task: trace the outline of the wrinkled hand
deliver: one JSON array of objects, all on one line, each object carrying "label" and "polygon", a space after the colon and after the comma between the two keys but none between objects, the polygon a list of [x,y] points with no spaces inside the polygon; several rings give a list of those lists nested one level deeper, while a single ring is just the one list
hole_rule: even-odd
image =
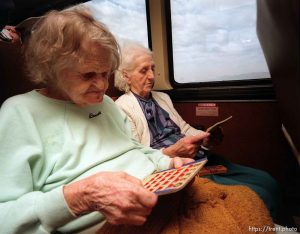
[{"label": "wrinkled hand", "polygon": [[82,180],[73,183],[64,187],[64,195],[70,209],[77,215],[79,215],[87,212],[100,211],[106,218],[109,223],[114,224],[124,224],[143,225],[152,209],[155,205],[157,201],[157,196],[144,188],[140,180],[123,172],[101,172]]},{"label": "wrinkled hand", "polygon": [[163,149],[163,153],[171,157],[185,157],[194,158],[199,150],[201,145],[202,141],[209,136],[209,133],[203,132],[194,136],[187,136],[178,140],[175,144]]},{"label": "wrinkled hand", "polygon": [[9,33],[12,39],[13,40],[10,42],[15,43],[21,44],[21,40],[19,32],[16,30],[15,26],[6,25],[4,28],[9,31]]},{"label": "wrinkled hand", "polygon": [[202,145],[207,148],[209,149],[213,148],[213,147],[218,145],[222,142],[224,137],[222,128],[220,127],[216,127],[210,131],[210,133],[209,137],[205,138],[203,141]]}]

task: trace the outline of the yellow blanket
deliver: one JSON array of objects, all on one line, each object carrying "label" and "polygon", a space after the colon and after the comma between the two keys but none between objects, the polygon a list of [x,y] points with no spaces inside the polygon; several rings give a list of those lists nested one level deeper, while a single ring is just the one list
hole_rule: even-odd
[{"label": "yellow blanket", "polygon": [[107,223],[99,230],[98,234],[103,233],[115,234],[120,233],[124,234],[135,233],[150,234],[154,233],[171,234],[187,234],[193,233],[200,234],[205,233],[214,234],[225,234],[230,233],[234,234],[245,233],[273,233],[272,229],[274,225],[268,211],[263,202],[255,193],[247,187],[243,186],[237,186],[219,185],[207,179],[201,178],[196,178],[193,184],[189,186],[182,191],[177,193],[160,197],[158,203],[149,217],[146,223],[142,226],[134,226],[124,225],[114,226]]}]

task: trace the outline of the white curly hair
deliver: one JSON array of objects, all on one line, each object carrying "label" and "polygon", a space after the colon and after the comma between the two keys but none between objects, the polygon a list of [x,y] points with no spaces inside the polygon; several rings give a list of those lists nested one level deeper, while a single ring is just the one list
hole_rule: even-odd
[{"label": "white curly hair", "polygon": [[124,71],[129,71],[129,72],[135,69],[138,64],[136,64],[136,59],[141,56],[147,54],[145,55],[150,55],[152,58],[153,54],[152,51],[141,44],[137,42],[131,41],[126,41],[121,48],[121,62],[118,69],[115,72],[115,87],[122,91],[126,93],[130,91],[130,87],[129,86],[124,78]]}]

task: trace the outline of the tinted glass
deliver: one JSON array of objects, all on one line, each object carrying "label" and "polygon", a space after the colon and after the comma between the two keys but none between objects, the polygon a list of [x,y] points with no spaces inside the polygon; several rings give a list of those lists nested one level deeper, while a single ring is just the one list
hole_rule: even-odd
[{"label": "tinted glass", "polygon": [[256,0],[191,0],[171,0],[172,39],[173,49],[174,79],[179,83],[222,81],[257,79],[270,77],[264,56],[261,49],[256,33]]}]

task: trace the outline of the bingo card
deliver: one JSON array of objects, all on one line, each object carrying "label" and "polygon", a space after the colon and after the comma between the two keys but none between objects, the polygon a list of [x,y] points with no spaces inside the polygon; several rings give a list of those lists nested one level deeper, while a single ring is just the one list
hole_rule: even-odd
[{"label": "bingo card", "polygon": [[143,182],[144,187],[150,191],[155,193],[158,195],[163,195],[173,193],[178,191],[185,187],[200,170],[208,160],[204,157],[203,159],[197,160],[193,162],[186,164],[179,168],[174,169],[169,169],[155,173],[146,178]]}]

